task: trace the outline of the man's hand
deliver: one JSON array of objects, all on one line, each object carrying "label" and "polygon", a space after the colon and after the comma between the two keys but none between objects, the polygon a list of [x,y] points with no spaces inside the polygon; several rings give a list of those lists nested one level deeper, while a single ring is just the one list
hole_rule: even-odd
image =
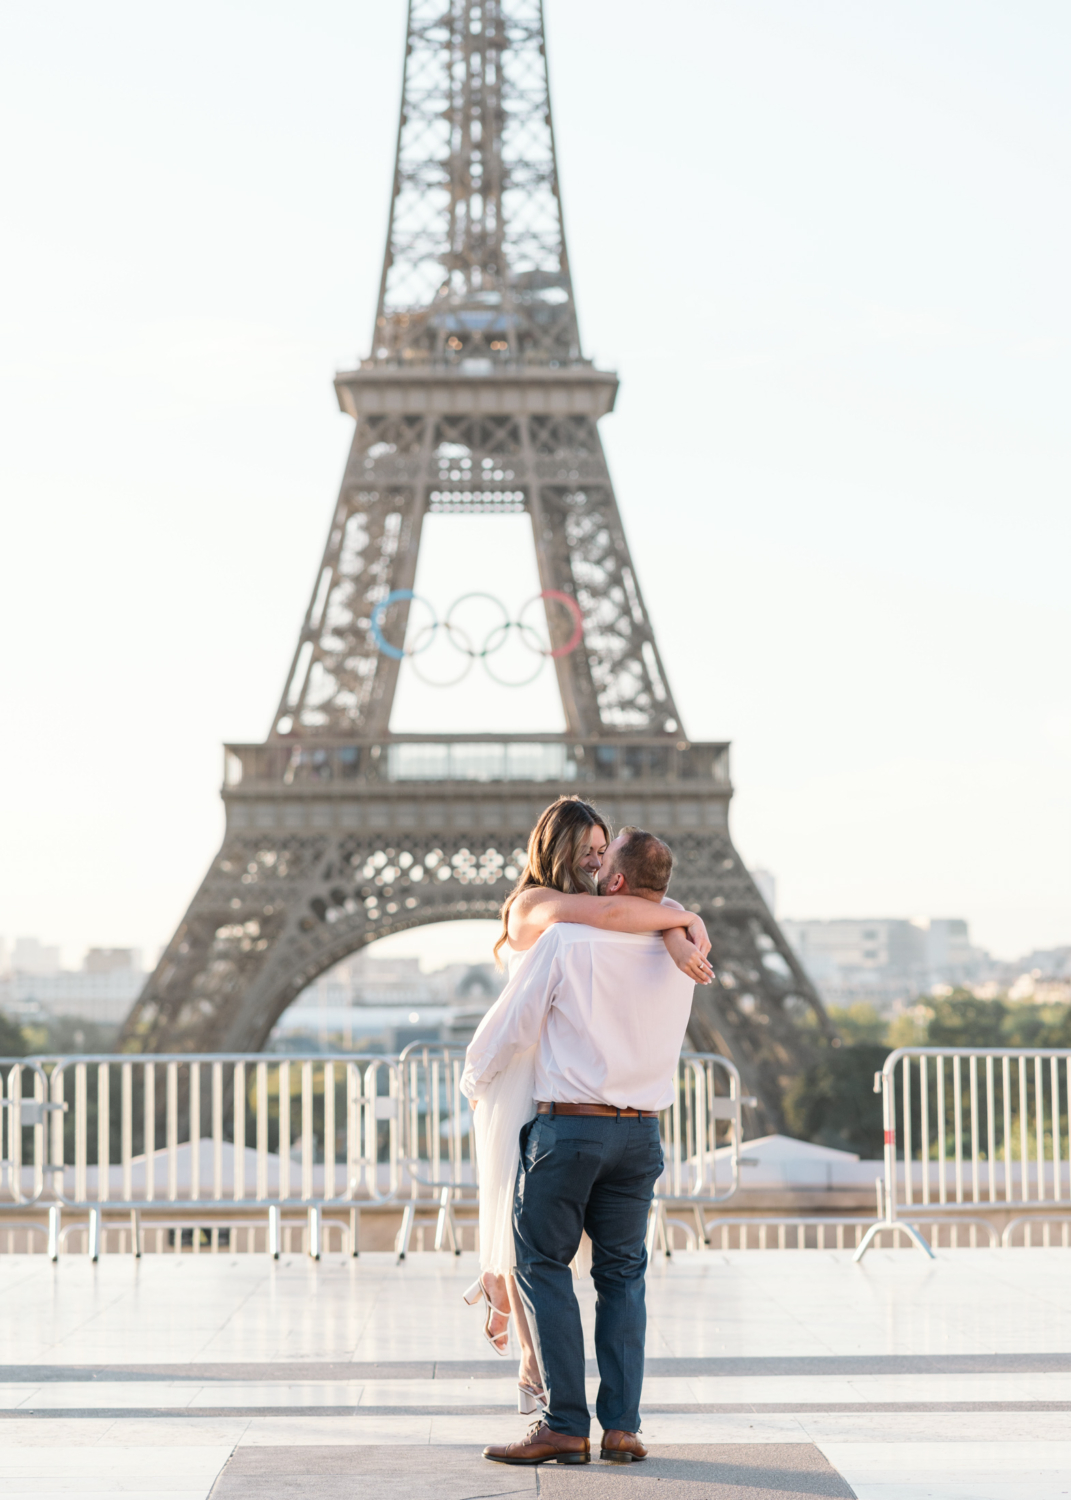
[{"label": "man's hand", "polygon": [[705,925],[700,917],[696,914],[692,914],[693,920],[684,930],[689,940],[700,952],[704,959],[710,950],[711,945]]},{"label": "man's hand", "polygon": [[[665,931],[663,935],[667,950],[679,969],[698,984],[709,985],[713,979],[713,971],[702,952],[686,935],[686,929],[675,928]],[[710,945],[708,940],[707,945],[708,950]],[[705,928],[703,934],[705,939]]]}]

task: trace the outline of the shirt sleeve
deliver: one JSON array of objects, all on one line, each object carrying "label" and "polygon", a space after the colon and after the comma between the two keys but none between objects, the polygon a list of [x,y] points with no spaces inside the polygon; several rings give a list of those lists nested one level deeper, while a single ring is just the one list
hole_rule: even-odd
[{"label": "shirt sleeve", "polygon": [[534,1045],[561,978],[560,943],[552,925],[527,953],[496,1002],[484,1016],[466,1052],[466,1064],[460,1084],[462,1093],[472,1101],[478,1100],[491,1082],[516,1053]]}]

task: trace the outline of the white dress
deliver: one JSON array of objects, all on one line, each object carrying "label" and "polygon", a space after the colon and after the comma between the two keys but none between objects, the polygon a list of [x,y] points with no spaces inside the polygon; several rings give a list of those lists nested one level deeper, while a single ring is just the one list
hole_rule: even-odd
[{"label": "white dress", "polygon": [[[480,1271],[509,1276],[516,1265],[512,1215],[516,1180],[520,1160],[519,1137],[522,1127],[535,1116],[534,1079],[536,1046],[515,1054],[482,1095],[474,1112],[473,1121],[479,1179]],[[509,950],[507,974],[511,980],[526,954]]]}]

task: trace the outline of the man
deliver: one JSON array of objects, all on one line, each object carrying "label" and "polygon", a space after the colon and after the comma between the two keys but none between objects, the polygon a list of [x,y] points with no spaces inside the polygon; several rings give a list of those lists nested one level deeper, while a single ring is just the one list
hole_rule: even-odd
[{"label": "man", "polygon": [[[547,1401],[545,1417],[523,1441],[485,1448],[486,1459],[513,1464],[590,1462],[583,1335],[570,1267],[585,1229],[592,1241],[592,1276],[597,1292],[595,1342],[600,1378],[596,1412],[603,1429],[600,1457],[626,1463],[647,1457],[638,1435],[645,1341],[645,1231],[655,1183],[664,1169],[656,1113],[670,1104],[694,986],[669,957],[661,937],[613,933],[575,924],[556,924],[545,933],[531,952],[521,987],[497,1023],[482,1034],[478,1057],[471,1048],[461,1089],[474,1100],[516,1051],[536,1043],[536,1116],[523,1130],[514,1211],[516,1278],[532,1329]],[[661,839],[629,827],[608,846],[599,876],[599,894],[629,894],[660,902],[669,886],[673,855]]]}]

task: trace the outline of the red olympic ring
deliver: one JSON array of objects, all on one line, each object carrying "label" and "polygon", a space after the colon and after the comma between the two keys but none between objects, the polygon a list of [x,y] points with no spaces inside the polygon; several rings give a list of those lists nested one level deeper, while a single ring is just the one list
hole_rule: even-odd
[{"label": "red olympic ring", "polygon": [[[554,658],[560,658],[572,653],[580,644],[583,636],[583,617],[579,607],[574,599],[563,592],[555,590],[544,590],[535,598],[554,600],[564,605],[572,616],[574,624],[573,633],[566,645],[542,654]],[[519,613],[523,615],[524,609]]]}]

